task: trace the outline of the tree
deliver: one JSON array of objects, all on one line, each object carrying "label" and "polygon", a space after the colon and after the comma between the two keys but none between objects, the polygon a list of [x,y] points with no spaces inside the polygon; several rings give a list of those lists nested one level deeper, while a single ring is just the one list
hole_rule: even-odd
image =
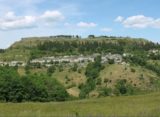
[{"label": "tree", "polygon": [[93,35],[88,35],[88,38],[95,38],[95,36]]},{"label": "tree", "polygon": [[[97,56],[94,61],[95,62],[92,62],[87,65],[85,74],[87,78],[87,81],[85,85],[83,85],[82,89],[81,87],[80,98],[84,98],[88,96],[91,91],[94,90],[95,86],[96,88],[96,80],[94,79],[98,78],[99,74],[102,69],[104,69],[104,68],[101,64],[101,56]],[[98,83],[100,83],[99,81]]]},{"label": "tree", "polygon": [[56,69],[55,66],[50,66],[47,70],[47,74],[50,76],[54,73]]},{"label": "tree", "polygon": [[9,102],[13,102],[32,101],[39,101],[43,102],[48,101],[64,101],[68,99],[69,97],[68,93],[67,92],[63,86],[55,79],[51,78],[47,75],[42,74],[36,75],[38,74],[27,74],[26,76],[20,77],[17,72],[16,69],[9,67],[0,67],[0,101]]},{"label": "tree", "polygon": [[101,63],[101,56],[98,56],[94,59],[96,60],[92,63],[90,63],[87,65],[85,74],[87,78],[93,78],[94,79],[98,77],[99,76],[99,72],[103,69],[104,69],[104,68]]},{"label": "tree", "polygon": [[72,68],[71,67],[72,71],[76,72],[78,68],[78,66],[75,62]]},{"label": "tree", "polygon": [[25,97],[25,93],[23,85],[20,80],[20,78],[16,70],[16,69],[9,67],[0,67],[0,91],[1,97],[0,95],[0,100],[8,102],[22,102],[22,101]]},{"label": "tree", "polygon": [[30,73],[30,65],[27,64],[25,67],[25,73],[28,74]]},{"label": "tree", "polygon": [[81,86],[81,90],[79,96],[81,99],[88,97],[90,92],[95,89],[96,84],[94,79],[87,79],[87,80],[86,84],[82,85]]},{"label": "tree", "polygon": [[122,93],[122,95],[127,93],[126,82],[126,80],[124,79],[122,80],[118,80],[116,86],[115,86],[118,90],[120,93],[121,95]]}]

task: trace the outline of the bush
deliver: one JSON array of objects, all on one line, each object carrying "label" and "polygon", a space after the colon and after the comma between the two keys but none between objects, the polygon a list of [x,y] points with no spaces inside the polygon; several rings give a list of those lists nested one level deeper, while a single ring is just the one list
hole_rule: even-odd
[{"label": "bush", "polygon": [[109,79],[105,78],[104,81],[104,83],[108,83],[109,81]]},{"label": "bush", "polygon": [[58,67],[59,72],[60,72],[64,71],[63,67],[64,66],[60,65]]},{"label": "bush", "polygon": [[102,81],[101,78],[98,78],[96,81],[96,85],[101,85]]},{"label": "bush", "polygon": [[114,59],[109,59],[108,62],[110,64],[114,64],[115,63]]},{"label": "bush", "polygon": [[78,88],[81,89],[84,87],[84,84],[82,83],[78,85]]},{"label": "bush", "polygon": [[65,88],[69,89],[75,87],[77,86],[75,85],[77,84],[73,83],[71,84]]},{"label": "bush", "polygon": [[110,96],[112,92],[112,89],[111,88],[103,87],[101,88],[100,88],[98,92],[99,92],[99,96],[101,97],[101,96],[105,97],[106,96]]},{"label": "bush", "polygon": [[47,74],[50,76],[54,73],[56,69],[55,66],[50,66],[47,70]]},{"label": "bush", "polygon": [[133,89],[132,85],[128,84],[126,80],[127,79],[123,79],[121,80],[117,80],[117,84],[115,86],[116,90],[115,88],[115,92],[118,94],[119,91],[119,94],[123,95],[128,94],[133,94],[134,88]]},{"label": "bush", "polygon": [[139,78],[139,80],[144,80],[144,75],[142,73]]},{"label": "bush", "polygon": [[71,69],[72,71],[76,72],[78,68],[78,66],[75,62],[73,66]]},{"label": "bush", "polygon": [[78,73],[82,73],[82,70],[80,69],[78,69]]},{"label": "bush", "polygon": [[137,71],[133,68],[131,68],[131,72],[135,73]]}]

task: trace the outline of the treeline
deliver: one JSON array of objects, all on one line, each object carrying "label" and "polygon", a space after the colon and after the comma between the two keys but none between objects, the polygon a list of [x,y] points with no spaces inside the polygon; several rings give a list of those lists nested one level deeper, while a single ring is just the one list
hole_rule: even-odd
[{"label": "treeline", "polygon": [[39,101],[43,102],[50,101],[64,101],[68,99],[69,97],[69,96],[64,87],[58,82],[55,79],[51,78],[47,75],[42,74],[36,75],[38,74],[32,74],[21,77],[18,74],[16,68],[6,67],[0,67],[0,101],[3,102],[14,102],[33,101]]},{"label": "treeline", "polygon": [[54,54],[57,53],[74,54],[79,54],[98,53],[109,52],[114,53],[118,53],[120,54],[124,52],[139,51],[147,51],[154,48],[159,48],[159,44],[156,44],[151,42],[147,42],[135,40],[119,39],[106,39],[86,40],[78,39],[76,40],[72,40],[66,41],[68,40],[52,41],[47,41],[43,43],[38,44],[37,49],[38,50],[34,52],[41,52],[42,54],[45,53],[45,54],[50,52],[50,53]]},{"label": "treeline", "polygon": [[105,42],[91,41],[93,42],[89,41],[83,41],[85,42],[78,41],[80,42],[72,41],[63,41],[65,42],[60,41],[57,41],[53,42],[46,42],[42,44],[39,44],[38,46],[38,50],[45,51],[52,51],[53,53],[57,52],[58,53],[84,53],[82,54],[87,53],[91,53],[100,52],[98,53],[105,52],[111,52],[120,53],[124,50],[123,49],[120,45],[112,43],[107,43],[104,41]]},{"label": "treeline", "polygon": [[94,39],[85,39],[67,40],[62,40],[46,41],[42,43],[39,43],[36,47],[32,48],[30,59],[32,59],[42,57],[45,55],[49,56],[64,55],[77,55],[82,54],[86,55],[96,53],[109,53],[109,52],[114,54],[114,53],[118,54],[129,53],[134,53],[139,52],[144,53],[152,49],[156,49],[160,48],[160,45],[155,43],[150,42],[145,40],[127,39],[106,39],[96,38]]}]

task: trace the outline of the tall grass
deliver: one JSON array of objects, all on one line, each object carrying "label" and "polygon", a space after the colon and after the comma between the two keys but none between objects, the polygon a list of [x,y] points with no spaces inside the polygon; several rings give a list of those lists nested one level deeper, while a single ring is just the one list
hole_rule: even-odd
[{"label": "tall grass", "polygon": [[24,103],[0,103],[0,117],[160,117],[160,93],[152,93],[154,94],[132,96],[116,97],[110,97],[98,99],[89,99],[78,101],[59,102],[41,103],[30,103],[32,102]]}]

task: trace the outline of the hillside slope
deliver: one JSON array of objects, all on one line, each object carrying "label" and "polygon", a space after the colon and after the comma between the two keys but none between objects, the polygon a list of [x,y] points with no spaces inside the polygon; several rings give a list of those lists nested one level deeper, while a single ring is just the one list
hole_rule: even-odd
[{"label": "hillside slope", "polygon": [[[160,78],[159,80],[160,72],[159,64],[160,60],[160,45],[143,39],[137,39],[117,37],[98,37],[82,39],[78,37],[56,37],[40,37],[24,38],[20,41],[15,43],[9,48],[0,54],[0,61],[2,65],[8,61],[12,63],[12,67],[17,67],[18,72],[20,76],[24,76],[30,74],[39,74],[41,73],[47,75],[50,67],[53,67],[49,76],[62,84],[71,96],[78,97],[84,93],[86,93],[85,98],[106,96],[111,95],[120,95],[120,93],[117,89],[121,91],[126,95],[134,94],[138,92],[148,92],[158,90],[160,89]],[[102,58],[107,61],[99,62],[101,65],[95,63],[96,67],[92,62],[96,60],[96,56],[100,56],[101,60]],[[23,67],[15,63],[24,62]],[[87,71],[88,66],[89,70],[91,76],[87,76]],[[120,58],[120,62],[114,62]],[[102,68],[97,68],[100,66]]]},{"label": "hillside slope", "polygon": [[[122,80],[126,79],[126,81],[134,87],[145,91],[151,91],[156,90],[156,84],[151,83],[154,81],[159,80],[159,76],[154,72],[140,66],[125,65],[119,64],[114,64],[112,65],[106,64],[104,70],[101,71],[99,77],[97,78],[101,80],[100,81],[96,86],[95,90],[94,90],[90,93],[90,97],[96,97],[99,95],[100,91],[99,89],[102,88],[114,88],[118,80]],[[63,71],[59,71],[58,69],[52,74],[52,78],[54,78],[58,80],[66,89],[69,94],[76,97],[79,97],[80,90],[79,86],[82,84],[85,84],[87,79],[85,75],[85,68],[81,68],[80,71],[81,72],[76,71],[72,71],[70,67],[67,67],[63,68]],[[43,69],[36,68],[31,70],[32,73],[46,73],[47,75],[47,68]],[[19,72],[22,76],[25,75],[25,71],[24,68],[19,68]]]}]

